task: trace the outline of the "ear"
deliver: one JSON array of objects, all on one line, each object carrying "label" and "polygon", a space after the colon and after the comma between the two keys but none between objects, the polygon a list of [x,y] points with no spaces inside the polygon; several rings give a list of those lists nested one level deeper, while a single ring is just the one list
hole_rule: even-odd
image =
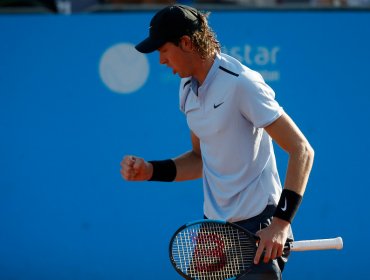
[{"label": "ear", "polygon": [[182,50],[187,51],[192,51],[192,42],[189,36],[187,35],[183,35],[185,36],[182,36],[180,40],[180,44],[179,44],[182,49]]}]

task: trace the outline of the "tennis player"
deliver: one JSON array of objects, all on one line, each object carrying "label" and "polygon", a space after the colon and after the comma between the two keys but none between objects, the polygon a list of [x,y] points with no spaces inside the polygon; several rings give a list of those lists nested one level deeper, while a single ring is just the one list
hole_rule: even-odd
[{"label": "tennis player", "polygon": [[[292,238],[291,223],[300,205],[313,163],[314,151],[300,130],[275,99],[275,93],[265,82],[261,75],[220,51],[220,45],[207,20],[209,14],[187,6],[179,5],[172,5],[161,10],[151,19],[148,37],[136,46],[137,51],[144,53],[159,52],[160,63],[166,65],[182,78],[179,90],[181,111],[185,114],[191,133],[192,150],[171,159],[148,161],[140,157],[129,155],[125,156],[121,163],[121,174],[125,180],[135,181],[179,181],[203,178],[204,200],[204,217],[211,219],[219,219],[234,222],[257,234],[260,240],[253,268],[238,279],[282,279],[282,272],[287,256],[283,255],[283,247],[288,238]],[[289,157],[287,171],[283,188],[278,174],[272,140],[288,153]]]}]

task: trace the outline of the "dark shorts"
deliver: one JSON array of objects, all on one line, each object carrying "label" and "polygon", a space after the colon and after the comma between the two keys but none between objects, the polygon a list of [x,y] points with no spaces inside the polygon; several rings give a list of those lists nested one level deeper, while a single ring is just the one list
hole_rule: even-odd
[{"label": "dark shorts", "polygon": [[[258,265],[252,265],[252,268],[246,274],[242,275],[237,278],[239,280],[282,280],[282,272],[286,263],[288,258],[288,254],[283,254],[283,256],[276,259],[268,263],[264,263],[262,259]],[[273,215],[275,211],[276,207],[272,205],[268,205],[262,213],[252,218],[234,223],[254,233],[270,225]],[[291,230],[288,236],[288,241],[292,241],[294,237]]]}]

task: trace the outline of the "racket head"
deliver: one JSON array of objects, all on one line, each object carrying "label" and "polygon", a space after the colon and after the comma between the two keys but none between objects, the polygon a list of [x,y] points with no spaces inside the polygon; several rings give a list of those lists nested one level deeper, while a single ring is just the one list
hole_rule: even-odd
[{"label": "racket head", "polygon": [[200,220],[183,225],[175,232],[170,241],[169,248],[170,260],[176,271],[186,279],[212,279],[216,280],[231,279],[239,275],[248,271],[252,265],[257,248],[258,237],[239,226],[228,222],[215,220]]}]

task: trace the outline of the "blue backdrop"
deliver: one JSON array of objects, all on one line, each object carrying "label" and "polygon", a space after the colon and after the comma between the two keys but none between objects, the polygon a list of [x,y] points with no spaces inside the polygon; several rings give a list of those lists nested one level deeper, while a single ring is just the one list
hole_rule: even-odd
[{"label": "blue backdrop", "polygon": [[[0,15],[0,279],[34,280],[51,279],[181,279],[172,268],[168,258],[168,242],[174,230],[185,222],[203,217],[201,181],[178,183],[130,183],[120,178],[120,161],[125,154],[134,154],[151,160],[175,156],[190,148],[189,132],[184,117],[178,108],[178,79],[167,67],[158,65],[158,54],[142,55],[135,52],[132,45],[145,37],[153,12],[65,16],[45,15]],[[276,92],[278,100],[307,136],[316,152],[315,162],[303,203],[294,222],[296,240],[343,236],[345,248],[341,251],[330,251],[293,253],[284,279],[365,279],[369,245],[363,238],[370,235],[366,206],[370,192],[369,165],[369,110],[370,12],[248,11],[214,11],[209,21],[226,51],[262,73]],[[288,157],[276,147],[280,174],[283,179]],[[145,239],[148,234],[153,242],[146,244]]]}]

